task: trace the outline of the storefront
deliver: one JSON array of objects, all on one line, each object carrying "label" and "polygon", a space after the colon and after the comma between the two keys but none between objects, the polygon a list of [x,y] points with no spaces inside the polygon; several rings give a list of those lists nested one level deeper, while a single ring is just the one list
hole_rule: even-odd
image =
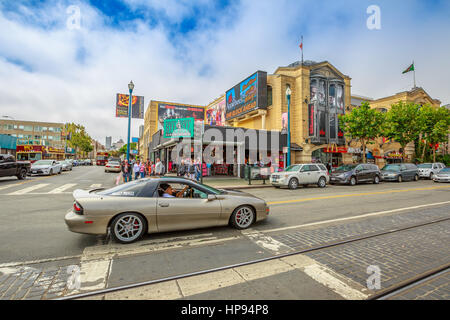
[{"label": "storefront", "polygon": [[386,164],[398,163],[402,163],[403,161],[403,154],[397,151],[391,151],[386,153],[385,152],[385,156]]},{"label": "storefront", "polygon": [[43,159],[44,149],[45,147],[41,145],[17,145],[16,150],[17,161],[27,161],[34,162]]},{"label": "storefront", "polygon": [[65,150],[51,147],[44,147],[43,159],[62,160],[66,159],[65,158]]}]

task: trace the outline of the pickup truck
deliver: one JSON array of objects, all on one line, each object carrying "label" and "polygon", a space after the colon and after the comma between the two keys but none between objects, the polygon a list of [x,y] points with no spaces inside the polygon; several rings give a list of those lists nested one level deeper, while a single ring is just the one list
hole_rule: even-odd
[{"label": "pickup truck", "polygon": [[0,177],[12,176],[16,176],[20,180],[25,179],[27,175],[30,171],[31,166],[30,162],[16,162],[14,156],[6,154],[0,154]]}]

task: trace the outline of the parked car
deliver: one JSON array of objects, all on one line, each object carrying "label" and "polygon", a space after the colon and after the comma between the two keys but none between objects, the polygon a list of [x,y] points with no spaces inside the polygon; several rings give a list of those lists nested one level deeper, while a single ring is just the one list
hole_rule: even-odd
[{"label": "parked car", "polygon": [[359,183],[366,182],[372,182],[378,184],[381,180],[381,173],[377,165],[371,164],[350,164],[346,165],[343,165],[331,171],[330,184],[348,184],[353,186]]},{"label": "parked car", "polygon": [[450,182],[450,167],[446,167],[446,168],[441,169],[438,173],[434,175],[433,180],[435,182]]},{"label": "parked car", "polygon": [[418,168],[415,164],[407,163],[402,163],[400,164],[389,164],[383,167],[381,171],[382,175],[381,176],[383,181],[395,181],[399,182],[408,181],[419,181],[419,175]]},{"label": "parked car", "polygon": [[89,165],[92,166],[93,164],[91,159],[86,159],[84,160],[85,164],[85,165]]},{"label": "parked car", "polygon": [[108,161],[105,166],[105,172],[121,172],[121,164],[117,161]]},{"label": "parked car", "polygon": [[264,200],[244,192],[227,190],[220,190],[187,179],[174,177],[162,177],[160,178],[146,178],[119,185],[110,189],[78,190],[73,191],[74,202],[72,210],[66,214],[65,221],[70,231],[89,234],[106,234],[110,230],[112,237],[122,243],[130,243],[137,240],[147,233],[152,233],[227,225],[240,229],[248,228],[257,221],[266,219],[269,213],[269,208]]},{"label": "parked car", "polygon": [[65,160],[60,162],[62,166],[62,171],[72,171],[72,166],[73,168],[71,161],[67,160]]},{"label": "parked car", "polygon": [[323,164],[295,164],[288,167],[283,171],[281,172],[272,173],[270,177],[270,181],[273,186],[278,187],[288,187],[291,189],[297,189],[299,185],[305,185],[316,184],[323,189],[329,181],[329,177],[327,169]]},{"label": "parked car", "polygon": [[80,164],[79,165],[79,160],[75,159],[74,159],[72,163],[73,166],[79,166]]},{"label": "parked car", "polygon": [[55,160],[38,160],[31,165],[30,174],[42,174],[46,175],[61,174],[62,168],[62,164]]},{"label": "parked car", "polygon": [[442,163],[424,163],[418,165],[419,174],[419,178],[428,178],[433,181],[433,177],[442,169],[446,166]]},{"label": "parked car", "polygon": [[30,162],[20,161],[15,161],[15,157],[11,155],[5,154],[0,154],[0,177],[12,176],[16,176],[20,180],[25,179],[30,170],[31,165]]}]

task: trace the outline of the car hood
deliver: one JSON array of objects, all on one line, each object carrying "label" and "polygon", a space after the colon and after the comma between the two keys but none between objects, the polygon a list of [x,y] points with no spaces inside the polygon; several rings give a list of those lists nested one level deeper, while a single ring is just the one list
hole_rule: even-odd
[{"label": "car hood", "polygon": [[441,176],[450,176],[450,172],[446,172],[442,173],[439,173],[436,175]]},{"label": "car hood", "polygon": [[230,190],[220,189],[219,190],[223,192],[222,195],[240,196],[256,198],[260,199],[252,194],[238,190],[234,189]]},{"label": "car hood", "polygon": [[78,189],[77,189],[73,191],[73,195],[74,199],[89,198],[97,198],[104,197],[107,195],[100,195],[94,192],[95,191],[104,190],[104,188],[94,188],[86,190]]},{"label": "car hood", "polygon": [[353,171],[348,171],[338,170],[340,171],[335,171],[331,172],[331,175],[338,175],[350,173]]}]

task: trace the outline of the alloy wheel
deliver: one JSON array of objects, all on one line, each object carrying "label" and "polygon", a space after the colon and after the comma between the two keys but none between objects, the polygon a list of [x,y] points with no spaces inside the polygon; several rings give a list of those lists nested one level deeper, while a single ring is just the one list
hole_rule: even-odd
[{"label": "alloy wheel", "polygon": [[235,212],[234,217],[234,222],[236,226],[240,229],[244,229],[249,227],[253,222],[254,218],[254,214],[252,209],[246,206],[240,208]]},{"label": "alloy wheel", "polygon": [[125,214],[120,217],[114,224],[113,231],[116,238],[120,241],[126,243],[134,241],[140,237],[143,231],[144,223],[141,218],[133,214]]},{"label": "alloy wheel", "polygon": [[321,177],[319,180],[318,184],[320,188],[324,188],[326,185],[326,181],[324,177]]},{"label": "alloy wheel", "polygon": [[297,189],[298,187],[298,182],[296,178],[292,178],[289,182],[289,188],[292,189]]}]

